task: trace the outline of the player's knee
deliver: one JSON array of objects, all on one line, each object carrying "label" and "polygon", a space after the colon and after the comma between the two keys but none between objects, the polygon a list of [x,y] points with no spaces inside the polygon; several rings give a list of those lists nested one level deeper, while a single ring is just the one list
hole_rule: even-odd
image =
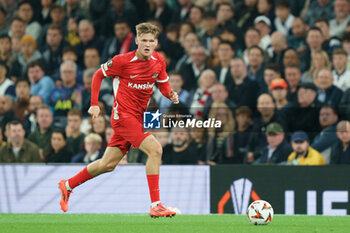
[{"label": "player's knee", "polygon": [[106,163],[104,167],[105,172],[110,172],[114,170],[117,165],[117,162],[113,162],[115,161],[107,163]]},{"label": "player's knee", "polygon": [[157,158],[161,159],[163,151],[162,147],[160,146],[162,145],[160,145],[156,146],[153,150],[152,153],[155,158]]}]

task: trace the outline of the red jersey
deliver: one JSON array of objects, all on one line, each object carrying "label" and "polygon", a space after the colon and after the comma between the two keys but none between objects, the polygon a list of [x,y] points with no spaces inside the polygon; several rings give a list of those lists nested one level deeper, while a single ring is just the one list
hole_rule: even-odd
[{"label": "red jersey", "polygon": [[141,118],[143,113],[146,109],[156,81],[160,83],[167,82],[169,78],[166,72],[166,68],[165,61],[161,54],[155,51],[152,54],[150,60],[141,60],[136,57],[136,50],[128,53],[114,56],[113,59],[101,65],[101,69],[105,77],[109,76],[113,78],[113,84],[114,102],[112,116],[115,120],[126,117],[130,114]]}]

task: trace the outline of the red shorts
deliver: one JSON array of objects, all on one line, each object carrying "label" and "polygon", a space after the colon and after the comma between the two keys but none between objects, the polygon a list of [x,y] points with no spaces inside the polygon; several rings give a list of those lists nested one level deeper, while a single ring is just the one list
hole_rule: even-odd
[{"label": "red shorts", "polygon": [[129,116],[125,118],[121,118],[117,120],[111,119],[111,125],[114,131],[114,132],[107,146],[113,147],[117,147],[121,150],[124,156],[129,150],[131,145],[133,145],[133,148],[138,148],[141,142],[148,136],[152,134],[149,132],[145,133],[143,127],[142,118],[138,119],[134,116]]}]

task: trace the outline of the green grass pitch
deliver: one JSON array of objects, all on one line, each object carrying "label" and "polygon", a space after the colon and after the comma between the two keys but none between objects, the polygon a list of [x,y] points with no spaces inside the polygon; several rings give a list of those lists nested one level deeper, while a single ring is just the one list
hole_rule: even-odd
[{"label": "green grass pitch", "polygon": [[350,216],[335,217],[321,216],[305,216],[301,215],[295,216],[290,216],[276,215],[271,223],[265,226],[255,226],[249,223],[246,215],[232,215],[228,214],[222,215],[179,215],[173,218],[164,218],[152,219],[146,215],[98,214],[0,214],[0,232],[3,233],[107,233],[207,233],[250,233],[248,232],[270,233],[346,233],[350,232]]}]

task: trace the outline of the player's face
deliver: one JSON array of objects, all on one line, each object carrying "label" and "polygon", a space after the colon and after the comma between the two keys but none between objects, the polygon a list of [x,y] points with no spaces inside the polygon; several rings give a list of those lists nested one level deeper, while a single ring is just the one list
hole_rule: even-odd
[{"label": "player's face", "polygon": [[138,46],[138,50],[137,48],[138,55],[140,55],[142,59],[150,59],[151,56],[154,50],[158,43],[158,41],[153,34],[149,33],[146,33],[141,35],[136,38],[136,43]]}]

